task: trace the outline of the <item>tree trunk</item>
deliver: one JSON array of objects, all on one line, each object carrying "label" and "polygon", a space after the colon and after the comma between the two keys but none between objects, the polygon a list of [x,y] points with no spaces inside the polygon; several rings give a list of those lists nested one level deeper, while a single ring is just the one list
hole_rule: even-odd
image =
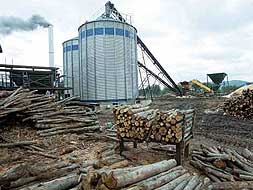
[{"label": "tree trunk", "polygon": [[151,177],[136,184],[134,184],[136,187],[130,190],[151,190],[160,187],[165,184],[168,183],[178,177],[186,173],[186,170],[185,170],[180,167],[177,169],[179,170],[173,171],[170,170],[159,174],[155,176]]},{"label": "tree trunk", "polygon": [[191,174],[187,173],[179,177],[164,185],[156,189],[157,190],[166,190],[164,189],[169,190],[174,190],[177,186],[190,177],[190,175]]},{"label": "tree trunk", "polygon": [[118,175],[113,172],[112,171],[106,180],[106,183],[107,187],[112,188],[120,188],[137,182],[147,178],[153,176],[170,169],[176,166],[176,164],[177,164],[175,160],[167,160],[144,166],[143,167],[131,172],[124,173],[120,175]]},{"label": "tree trunk", "polygon": [[250,190],[253,186],[253,181],[238,181],[236,182],[223,182],[213,183],[212,185],[208,186],[209,189],[216,190],[232,190],[247,189],[249,188]]}]

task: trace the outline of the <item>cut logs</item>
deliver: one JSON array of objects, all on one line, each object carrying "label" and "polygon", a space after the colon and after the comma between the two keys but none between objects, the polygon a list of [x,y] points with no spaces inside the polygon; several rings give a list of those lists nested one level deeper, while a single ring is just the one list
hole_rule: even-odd
[{"label": "cut logs", "polygon": [[247,89],[248,90],[244,90],[240,96],[233,98],[230,99],[224,104],[223,109],[225,113],[225,114],[242,119],[253,119],[253,90]]},{"label": "cut logs", "polygon": [[172,111],[162,112],[157,112],[155,119],[151,128],[150,136],[149,137],[149,141],[153,142],[172,143],[178,143],[182,141],[182,140],[186,140],[192,137],[192,131],[194,124],[194,110],[170,110]]},{"label": "cut logs", "polygon": [[[208,176],[213,182],[234,181],[253,181],[253,162],[247,157],[243,155],[246,153],[240,153],[235,150],[226,148],[214,147],[210,147],[201,145],[200,150],[194,150],[192,153],[192,157],[191,164],[200,170]],[[246,156],[247,155],[251,155],[253,153],[247,149],[242,152],[247,152]]]},{"label": "cut logs", "polygon": [[41,131],[37,132],[41,136],[50,136],[59,134],[91,132],[97,131],[101,128],[98,125],[96,113],[88,107],[84,106],[69,106],[65,104],[72,100],[76,98],[74,97],[68,98],[57,102],[54,96],[49,96],[38,94],[36,94],[36,91],[31,91],[27,89],[21,87],[13,92],[8,94],[8,96],[0,99],[0,123],[11,121],[32,122],[34,127]]},{"label": "cut logs", "polygon": [[140,105],[136,105],[132,106],[123,106],[113,110],[115,121],[116,126],[117,124],[117,133],[119,138],[125,138],[132,139],[140,141],[142,141],[146,140],[149,134],[152,123],[154,120],[157,110],[151,109],[148,108],[150,107],[143,107]]},{"label": "cut logs", "polygon": [[144,165],[133,167],[130,166],[121,168],[111,169],[104,169],[96,170],[92,169],[88,171],[84,189],[108,189],[139,190],[167,189],[171,189],[171,190],[176,188],[181,189],[195,189],[195,187],[203,187],[204,181],[203,177],[197,176],[193,176],[185,169],[181,166],[175,166],[177,165],[175,160],[164,160],[156,163]]},{"label": "cut logs", "polygon": [[178,143],[183,140],[187,140],[192,138],[192,132],[194,124],[194,120],[195,114],[194,110],[172,110],[163,112],[158,110],[150,109],[147,107],[143,107],[140,105],[135,105],[133,106],[124,106],[113,110],[115,121],[117,128],[117,133],[119,138],[123,138],[141,141],[157,142],[168,143]]}]

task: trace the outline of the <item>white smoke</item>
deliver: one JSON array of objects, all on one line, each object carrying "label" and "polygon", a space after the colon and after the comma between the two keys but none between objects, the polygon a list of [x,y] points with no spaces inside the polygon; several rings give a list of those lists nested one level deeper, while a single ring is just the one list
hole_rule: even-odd
[{"label": "white smoke", "polygon": [[45,28],[51,25],[46,19],[39,15],[32,15],[29,19],[25,20],[21,18],[17,17],[9,16],[11,17],[6,17],[4,16],[0,17],[0,34],[7,35],[8,35],[15,31],[31,31],[36,29],[39,27],[43,27]]}]

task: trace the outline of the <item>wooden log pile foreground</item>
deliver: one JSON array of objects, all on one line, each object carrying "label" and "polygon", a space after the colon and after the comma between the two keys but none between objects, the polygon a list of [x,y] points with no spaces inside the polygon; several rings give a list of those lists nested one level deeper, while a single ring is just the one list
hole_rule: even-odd
[{"label": "wooden log pile foreground", "polygon": [[8,93],[0,99],[0,124],[1,122],[3,127],[5,123],[9,121],[19,121],[24,123],[27,122],[33,123],[33,126],[39,130],[41,130],[37,133],[41,136],[50,136],[59,134],[72,133],[92,132],[93,131],[99,130],[96,113],[89,108],[81,106],[70,106],[64,105],[74,98],[68,98],[61,101],[56,101],[55,96],[49,96],[38,94],[36,94],[36,91],[31,91],[27,89],[21,87],[11,93],[12,94]]},{"label": "wooden log pile foreground", "polygon": [[176,166],[177,164],[175,160],[166,160],[160,161],[150,164],[138,165],[119,155],[116,148],[116,144],[107,144],[98,151],[96,159],[84,161],[78,158],[64,159],[60,159],[51,161],[33,160],[28,161],[11,166],[7,171],[0,171],[0,189],[3,190],[8,189],[31,190],[72,190],[111,189],[148,190],[155,189],[159,190],[168,189],[200,189],[210,182],[210,180],[204,176],[194,175],[191,174],[181,166]]},{"label": "wooden log pile foreground", "polygon": [[225,113],[225,114],[229,115],[242,119],[253,119],[253,90],[247,89],[249,90],[244,90],[240,96],[233,98],[230,99],[224,104],[223,109]]},{"label": "wooden log pile foreground", "polygon": [[194,116],[194,110],[171,110],[166,112],[158,111],[160,110],[149,109],[149,107],[144,107],[140,105],[136,105],[132,106],[125,106],[114,109],[113,113],[114,113],[115,122],[117,126],[117,133],[120,138],[133,139],[133,140],[142,141],[156,142],[167,143],[178,143],[183,140],[192,138],[192,131]]},{"label": "wooden log pile foreground", "polygon": [[112,189],[137,190],[157,190],[192,189],[199,190],[207,184],[210,180],[202,176],[195,175],[191,175],[188,171],[181,166],[175,166],[177,165],[176,161],[172,159],[173,160],[166,160],[158,162],[151,164],[136,166],[130,166],[118,168],[104,168],[95,170],[91,167],[88,171],[84,189],[90,190],[91,189],[111,190]]},{"label": "wooden log pile foreground", "polygon": [[[225,184],[229,184],[230,188],[224,188],[227,189],[237,189],[239,183],[241,187],[244,183],[245,187],[243,188],[248,188],[249,184],[253,185],[253,152],[247,149],[245,149],[241,152],[231,149],[227,148],[215,147],[210,147],[202,145],[199,150],[192,150],[192,157],[191,164],[200,170],[214,182],[216,182],[209,188],[214,189],[223,189]],[[247,183],[244,181],[250,181]]]}]

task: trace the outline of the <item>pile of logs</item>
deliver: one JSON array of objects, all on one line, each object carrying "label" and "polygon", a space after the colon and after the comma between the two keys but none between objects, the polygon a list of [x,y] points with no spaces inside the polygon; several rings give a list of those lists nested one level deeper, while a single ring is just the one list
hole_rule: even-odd
[{"label": "pile of logs", "polygon": [[217,182],[223,182],[227,181],[231,182],[240,181],[253,181],[253,153],[247,149],[245,149],[240,153],[234,150],[228,148],[212,147],[201,145],[201,148],[198,150],[192,150],[192,157],[191,164],[198,169],[206,174],[212,181]]},{"label": "pile of logs", "polygon": [[249,90],[244,90],[240,96],[233,98],[230,99],[226,102],[225,103],[223,108],[226,115],[227,114],[238,118],[245,119],[253,119],[253,90],[247,89]]},{"label": "pile of logs", "polygon": [[144,107],[140,105],[136,105],[132,106],[124,106],[114,110],[113,112],[114,114],[118,137],[123,138],[141,141],[145,140],[151,142],[174,143],[178,143],[183,140],[187,140],[192,138],[192,130],[194,123],[194,117],[195,115],[194,110],[171,110],[166,112],[158,111],[160,110],[149,109],[149,107]]},{"label": "pile of logs", "polygon": [[[77,157],[73,157],[70,153],[65,159],[59,159],[51,161],[49,160],[19,160],[19,164],[12,165],[6,170],[0,170],[0,189],[7,189],[34,190],[55,190],[53,189],[62,190],[81,190],[85,183],[86,179],[87,172],[89,168],[97,168],[108,167],[113,168],[121,166],[125,166],[129,162],[123,158],[117,155],[114,150],[115,144],[107,144],[99,150],[97,158],[93,160],[83,161]],[[4,164],[2,159],[0,161],[0,165]],[[110,154],[104,150],[106,150],[112,153]]]},{"label": "pile of logs", "polygon": [[115,121],[116,126],[117,124],[117,133],[119,137],[124,138],[134,139],[140,141],[144,141],[147,137],[149,133],[152,123],[154,120],[157,110],[151,109],[148,108],[150,107],[144,107],[140,105],[136,105],[132,106],[123,106],[113,110]]},{"label": "pile of logs", "polygon": [[78,179],[79,179],[78,169],[82,167],[83,164],[71,163],[67,163],[63,161],[55,161],[47,163],[41,162],[32,164],[25,163],[14,165],[10,169],[3,173],[0,172],[0,189],[12,189],[16,188],[33,190],[38,189],[52,189],[55,187],[62,186],[62,189],[67,189],[73,187],[79,183]]},{"label": "pile of logs", "polygon": [[176,161],[172,159],[173,160],[166,160],[158,162],[151,164],[132,167],[131,166],[120,168],[104,168],[96,170],[92,169],[89,170],[86,179],[85,185],[85,189],[103,189],[108,190],[113,189],[136,190],[151,190],[155,189],[158,190],[191,189],[200,190],[205,184],[209,182],[209,179],[201,176],[196,175],[192,175],[185,169],[181,166],[175,166],[177,165]]},{"label": "pile of logs", "polygon": [[75,97],[65,99],[60,101],[56,101],[54,96],[49,96],[38,94],[36,94],[36,91],[31,91],[27,89],[20,87],[12,93],[6,97],[1,98],[0,107],[0,121],[5,122],[10,120],[13,121],[32,122],[35,128],[42,130],[38,132],[40,136],[49,136],[58,134],[71,133],[91,132],[99,129],[97,120],[96,113],[89,108],[82,106],[68,106],[65,104],[75,98]]},{"label": "pile of logs", "polygon": [[157,114],[155,118],[155,120],[151,128],[150,141],[155,142],[170,143],[168,142],[174,143],[178,143],[182,141],[183,138],[186,141],[191,138],[192,138],[192,129],[194,122],[194,110],[170,110],[172,111],[164,112],[157,112]]}]

